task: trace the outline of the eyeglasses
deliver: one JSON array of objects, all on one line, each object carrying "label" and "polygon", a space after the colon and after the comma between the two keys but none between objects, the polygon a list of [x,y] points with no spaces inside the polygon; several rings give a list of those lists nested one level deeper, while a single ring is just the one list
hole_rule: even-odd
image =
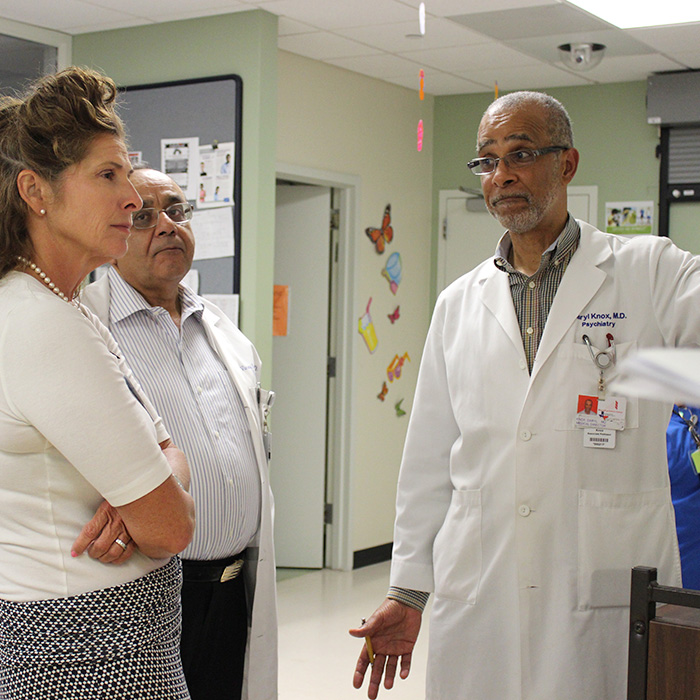
[{"label": "eyeglasses", "polygon": [[476,175],[485,175],[493,173],[496,169],[500,161],[504,162],[508,168],[515,169],[529,166],[534,163],[537,157],[543,155],[554,152],[568,150],[568,147],[560,146],[551,146],[533,150],[534,149],[525,148],[514,151],[500,158],[488,157],[477,158],[472,160],[467,163],[467,167]]},{"label": "eyeglasses", "polygon": [[136,229],[148,229],[156,225],[161,212],[164,212],[173,223],[185,223],[189,221],[193,218],[193,207],[187,202],[173,204],[165,209],[143,208],[133,214],[132,221],[132,227]]}]

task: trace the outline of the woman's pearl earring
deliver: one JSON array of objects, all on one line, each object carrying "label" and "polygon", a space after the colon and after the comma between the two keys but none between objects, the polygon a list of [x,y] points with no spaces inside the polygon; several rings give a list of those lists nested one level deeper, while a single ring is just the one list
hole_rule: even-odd
[{"label": "woman's pearl earring", "polygon": [[40,208],[40,212],[39,212],[42,216],[46,214],[46,210],[42,208],[41,210]]}]

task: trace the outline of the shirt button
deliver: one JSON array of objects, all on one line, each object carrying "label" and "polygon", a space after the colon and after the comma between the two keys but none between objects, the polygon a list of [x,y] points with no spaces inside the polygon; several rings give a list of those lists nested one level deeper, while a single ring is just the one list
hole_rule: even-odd
[{"label": "shirt button", "polygon": [[215,438],[219,439],[220,435],[218,431],[215,431],[214,434]]},{"label": "shirt button", "polygon": [[530,327],[529,326],[526,330],[526,332],[528,335],[532,335],[534,332],[534,328]]},{"label": "shirt button", "polygon": [[531,289],[534,289],[536,285],[537,284],[533,281],[531,281],[528,283],[528,287]]},{"label": "shirt button", "polygon": [[197,393],[201,395],[203,391],[202,387],[200,386],[198,386],[197,389]]},{"label": "shirt button", "polygon": [[523,504],[519,506],[518,511],[519,515],[523,517],[527,517],[530,515],[531,511],[530,507],[524,504]]},{"label": "shirt button", "polygon": [[528,441],[531,439],[532,435],[531,431],[527,430],[524,430],[520,432],[520,436],[523,441]]}]

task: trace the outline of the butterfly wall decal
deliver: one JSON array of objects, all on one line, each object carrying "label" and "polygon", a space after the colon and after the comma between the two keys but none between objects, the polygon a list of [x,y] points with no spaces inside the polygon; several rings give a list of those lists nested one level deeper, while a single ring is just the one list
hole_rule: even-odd
[{"label": "butterfly wall decal", "polygon": [[386,381],[383,384],[381,392],[377,395],[377,398],[382,401],[384,401],[386,396],[388,392],[388,387]]},{"label": "butterfly wall decal", "polygon": [[386,244],[391,242],[393,238],[393,229],[391,225],[391,205],[387,203],[384,213],[381,228],[368,227],[364,230],[366,234],[374,244],[377,254],[383,254]]},{"label": "butterfly wall decal", "polygon": [[387,315],[391,323],[394,324],[397,319],[398,321],[399,317],[399,306],[397,306],[393,313]]}]

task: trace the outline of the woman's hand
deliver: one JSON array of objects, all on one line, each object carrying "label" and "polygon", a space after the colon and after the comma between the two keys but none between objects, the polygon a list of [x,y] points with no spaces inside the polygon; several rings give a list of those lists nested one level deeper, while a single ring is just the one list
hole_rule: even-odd
[{"label": "woman's hand", "polygon": [[[119,513],[107,501],[103,501],[92,518],[83,528],[73,544],[71,552],[72,557],[78,557],[87,550],[89,556],[107,564],[121,564],[127,561],[132,555],[136,547]],[[123,542],[126,547],[125,549],[117,540]]]}]

